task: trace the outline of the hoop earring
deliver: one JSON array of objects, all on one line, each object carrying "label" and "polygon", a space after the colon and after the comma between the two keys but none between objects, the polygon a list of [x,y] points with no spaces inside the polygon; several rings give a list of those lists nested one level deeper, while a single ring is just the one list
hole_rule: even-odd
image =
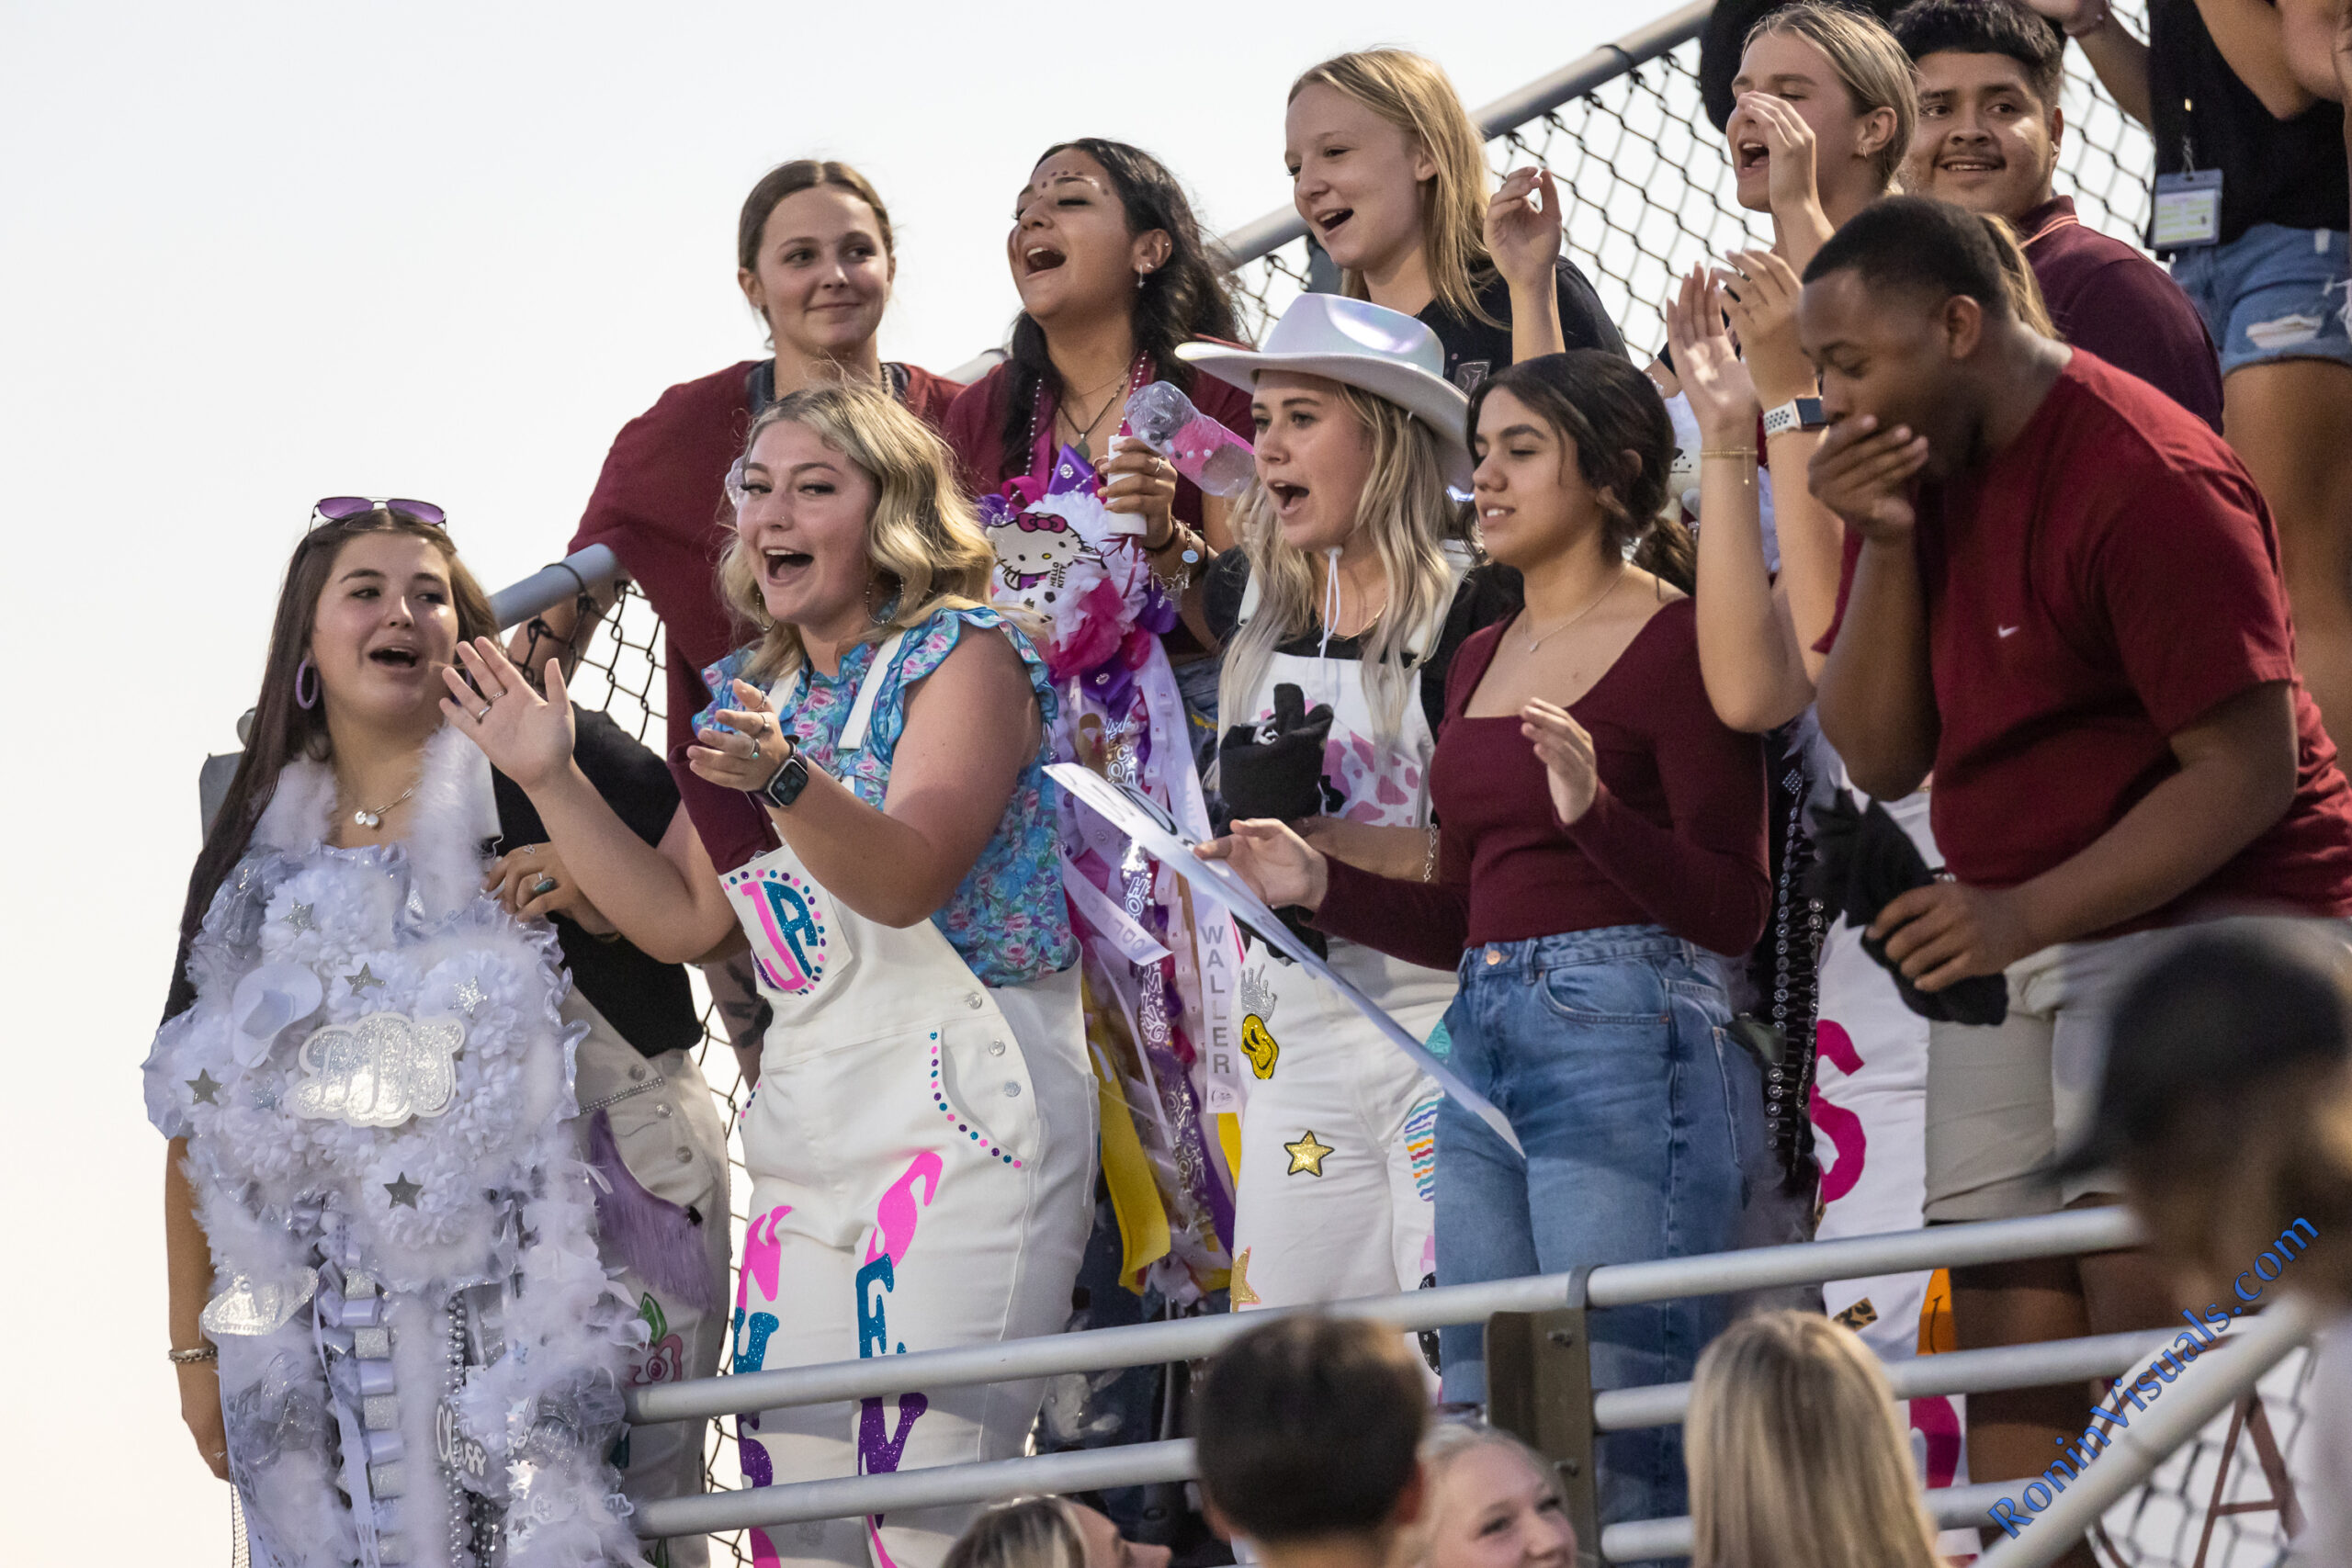
[{"label": "hoop earring", "polygon": [[[299,706],[306,711],[316,708],[320,696],[316,669],[306,655],[299,666],[295,684],[295,699]],[[307,682],[308,694],[304,694]]]}]

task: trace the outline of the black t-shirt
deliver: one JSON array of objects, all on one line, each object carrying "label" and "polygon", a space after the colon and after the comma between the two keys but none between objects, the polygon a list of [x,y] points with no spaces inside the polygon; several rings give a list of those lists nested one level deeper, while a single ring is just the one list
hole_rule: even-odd
[{"label": "black t-shirt", "polygon": [[2223,175],[2219,241],[2228,244],[2259,222],[2308,230],[2345,230],[2352,217],[2341,106],[2322,100],[2287,121],[2275,118],[2222,56],[2193,0],[2151,0],[2148,71],[2157,174],[2216,168]]},{"label": "black t-shirt", "polygon": [[[602,941],[560,913],[552,919],[576,988],[635,1049],[648,1057],[697,1043],[702,1034],[684,966],[654,959],[622,937]],[[633,833],[650,845],[660,842],[679,807],[679,792],[665,762],[604,713],[574,706],[576,731],[574,757],[584,775]],[[547,829],[521,787],[493,770],[492,780],[502,835],[498,853],[548,840]]]},{"label": "black t-shirt", "polygon": [[[1452,660],[1468,636],[1518,612],[1524,595],[1519,571],[1490,561],[1469,570],[1461,579],[1436,646],[1421,666],[1420,698],[1432,735],[1442,722],[1446,681]],[[1246,552],[1231,548],[1216,558],[1204,577],[1204,617],[1220,643],[1228,643],[1239,627],[1241,608],[1250,574]],[[1362,638],[1334,637],[1325,649],[1318,626],[1311,626],[1306,633],[1277,646],[1276,651],[1286,655],[1362,660]],[[1220,733],[1227,721],[1219,716]]]},{"label": "black t-shirt", "polygon": [[[1510,291],[1508,284],[1498,272],[1487,271],[1474,278],[1478,304],[1499,326],[1457,313],[1435,299],[1417,316],[1436,333],[1445,350],[1445,377],[1466,394],[1488,376],[1512,364]],[[1602,348],[1623,354],[1622,334],[1606,314],[1589,280],[1565,254],[1555,265],[1558,309],[1566,348]]]}]

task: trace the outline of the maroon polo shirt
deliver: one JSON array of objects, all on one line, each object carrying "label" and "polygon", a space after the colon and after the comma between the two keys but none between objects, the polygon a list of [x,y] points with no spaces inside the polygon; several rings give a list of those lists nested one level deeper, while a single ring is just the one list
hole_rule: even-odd
[{"label": "maroon polo shirt", "polygon": [[[733,532],[724,478],[740,454],[752,417],[752,374],[764,362],[752,359],[667,389],[652,407],[619,430],[569,549],[574,552],[594,543],[607,544],[663,619],[665,630],[667,750],[684,803],[717,866],[738,865],[776,842],[765,815],[740,792],[715,787],[693,774],[683,761],[683,749],[692,740],[691,719],[710,701],[699,671],[749,638],[749,629],[735,625],[717,589],[717,565]],[[936,430],[961,386],[912,366],[888,367],[906,404]]]},{"label": "maroon polo shirt", "polygon": [[2071,197],[2057,197],[2023,215],[2017,227],[2055,326],[2063,338],[2158,389],[2218,432],[2222,426],[2222,396],[2217,355],[2199,313],[2165,270],[2136,248],[2080,223]]},{"label": "maroon polo shirt", "polygon": [[[2319,916],[2352,916],[2352,794],[2314,703],[2300,682],[2274,525],[2259,491],[2233,453],[2207,425],[2150,386],[2078,348],[2023,430],[1978,471],[1917,488],[1916,537],[1939,729],[1930,798],[1933,831],[1952,874],[1968,885],[2001,889],[2027,882],[2087,848],[2177,767],[2169,737],[2252,686],[2292,682],[2299,735],[2297,787],[2287,813],[2210,877],[2170,904],[2098,935],[2115,935],[2234,908],[2270,908]],[[1823,648],[1839,636],[1860,541],[1849,531],[1836,620]]]}]

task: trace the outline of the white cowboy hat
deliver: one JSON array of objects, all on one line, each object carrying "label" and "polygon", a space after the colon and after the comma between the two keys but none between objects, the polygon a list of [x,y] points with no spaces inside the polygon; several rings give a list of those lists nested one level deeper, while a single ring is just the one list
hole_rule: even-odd
[{"label": "white cowboy hat", "polygon": [[1222,380],[1253,391],[1259,373],[1271,369],[1315,375],[1363,389],[1396,404],[1429,426],[1440,437],[1447,466],[1447,479],[1456,490],[1468,491],[1475,465],[1465,439],[1467,397],[1443,378],[1444,349],[1433,332],[1417,318],[1367,301],[1325,293],[1301,294],[1270,332],[1262,351],[1250,351],[1203,341],[1178,345],[1176,355]]}]

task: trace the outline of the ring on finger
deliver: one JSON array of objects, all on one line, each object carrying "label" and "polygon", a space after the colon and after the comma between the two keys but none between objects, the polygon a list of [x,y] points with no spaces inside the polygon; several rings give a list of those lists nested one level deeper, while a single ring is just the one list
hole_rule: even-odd
[{"label": "ring on finger", "polygon": [[492,704],[486,703],[475,715],[478,724],[485,723],[488,716],[492,710]]},{"label": "ring on finger", "polygon": [[754,761],[762,761],[762,750],[758,739],[752,739],[749,760]]},{"label": "ring on finger", "polygon": [[542,875],[531,886],[531,892],[534,897],[543,897],[557,890],[560,885],[553,876]]}]

